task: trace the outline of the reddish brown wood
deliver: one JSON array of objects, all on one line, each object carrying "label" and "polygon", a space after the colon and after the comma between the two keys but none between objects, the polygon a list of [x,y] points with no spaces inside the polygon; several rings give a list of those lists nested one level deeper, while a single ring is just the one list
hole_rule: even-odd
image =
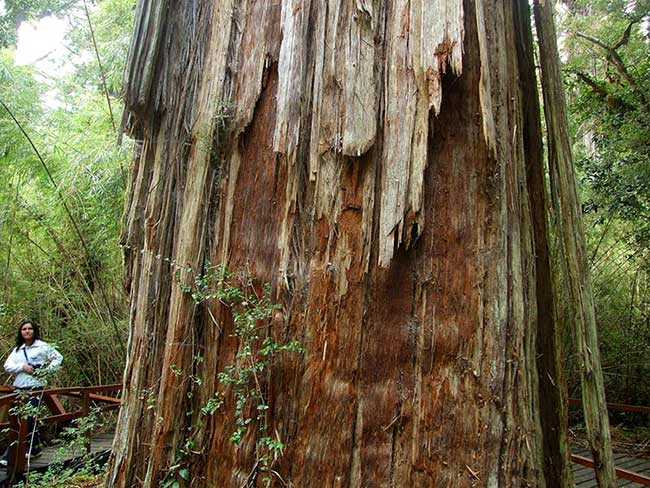
[{"label": "reddish brown wood", "polygon": [[8,460],[9,466],[16,466],[16,447],[19,440],[19,435],[21,423],[19,418],[14,414],[10,412],[9,419],[8,446],[9,446],[8,456]]},{"label": "reddish brown wood", "polygon": [[43,400],[46,405],[52,414],[57,415],[65,414],[66,411],[62,403],[55,394],[48,393],[43,395]]},{"label": "reddish brown wood", "polygon": [[[110,385],[104,385],[81,387],[52,388],[41,391],[35,391],[28,394],[33,395],[43,395],[44,399],[48,396],[57,395],[78,397],[82,397],[83,392],[93,393],[106,392],[112,391],[117,392],[122,389],[122,384],[112,384]],[[8,393],[0,397],[0,405],[11,404],[18,396],[14,387],[5,387],[5,390],[0,390]]]},{"label": "reddish brown wood", "polygon": [[88,395],[90,400],[95,401],[113,404],[120,404],[121,402],[120,398],[111,397],[103,395],[100,395],[91,393]]},{"label": "reddish brown wood", "polygon": [[81,411],[77,411],[73,412],[69,412],[64,414],[60,414],[46,417],[39,420],[46,424],[50,424],[60,422],[62,422],[75,419],[83,416]]},{"label": "reddish brown wood", "polygon": [[[97,394],[97,392],[119,391],[122,385],[99,385],[101,386],[57,388],[31,392],[30,396],[38,395],[53,414],[37,420],[41,423],[48,424],[66,421],[86,416],[90,413],[91,402],[109,403],[101,407],[102,411],[114,410],[120,408],[121,404],[120,399]],[[9,422],[0,424],[0,428],[9,428],[8,443],[9,441],[8,463],[12,471],[12,480],[18,477],[25,471],[25,457],[27,437],[27,422],[20,419],[14,414],[9,414]],[[80,411],[67,412],[56,395],[78,397],[82,399],[82,405]],[[13,393],[0,397],[0,405],[12,405],[18,397],[23,397],[26,393]],[[90,451],[90,437],[92,433],[88,432],[88,441],[85,445],[86,449]],[[13,387],[2,390],[7,392],[14,391]]]},{"label": "reddish brown wood", "polygon": [[[631,405],[614,403],[607,403],[606,405],[608,410],[616,410],[630,412],[646,413],[650,413],[650,407],[646,406]],[[569,405],[574,406],[580,406],[583,402],[579,399],[569,399]]]},{"label": "reddish brown wood", "polygon": [[[622,478],[638,483],[642,484],[646,486],[650,486],[650,478],[644,475],[620,468],[615,468],[615,470],[617,477]],[[595,464],[592,459],[587,458],[578,455],[572,454],[571,457],[572,461],[577,463],[591,468],[595,468]]]},{"label": "reddish brown wood", "polygon": [[[62,422],[75,419],[83,416],[82,412],[80,411],[70,412],[48,416],[38,420],[41,422],[47,424]],[[107,411],[116,410],[120,408],[122,404],[114,403],[101,407],[101,411]],[[6,422],[4,423],[0,423],[0,428],[10,428],[10,422]]]},{"label": "reddish brown wood", "polygon": [[112,384],[108,385],[99,385],[95,386],[75,387],[53,388],[44,390],[49,394],[53,394],[57,395],[59,394],[64,395],[68,393],[82,392],[86,391],[90,393],[104,392],[109,391],[119,391],[123,388],[121,384]]},{"label": "reddish brown wood", "polygon": [[8,463],[11,474],[10,478],[14,479],[24,472],[26,461],[25,457],[26,449],[27,430],[28,426],[26,420],[21,418],[14,413],[10,413],[10,427],[8,439],[9,444],[8,451]]}]

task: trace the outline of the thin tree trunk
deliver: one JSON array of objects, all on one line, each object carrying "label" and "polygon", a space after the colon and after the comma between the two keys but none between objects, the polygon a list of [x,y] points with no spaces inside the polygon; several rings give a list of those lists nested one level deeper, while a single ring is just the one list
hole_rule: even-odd
[{"label": "thin tree trunk", "polygon": [[[546,420],[540,424],[540,388],[561,404],[561,389],[542,386],[537,361],[538,300],[547,293],[536,269],[548,265],[534,257],[547,239],[538,215],[543,205],[539,181],[527,182],[532,161],[524,154],[542,149],[524,142],[541,136],[524,111],[532,87],[519,85],[520,62],[531,57],[532,40],[518,35],[524,1],[471,0],[219,1],[172,2],[144,0],[139,3],[127,77],[123,126],[143,144],[132,168],[123,239],[131,304],[131,328],[122,406],[107,485],[158,487],[187,467],[192,486],[264,486],[257,434],[252,426],[237,447],[229,440],[236,426],[230,385],[219,383],[217,374],[242,360],[230,313],[220,303],[206,302],[196,306],[184,287],[191,286],[206,260],[251,273],[256,283],[271,282],[274,300],[281,304],[270,332],[278,341],[299,340],[305,353],[278,355],[263,386],[273,437],[287,445],[270,476],[276,486],[546,486],[548,442],[560,450],[558,432],[545,439]],[[199,413],[216,391],[224,394],[224,406],[207,420]]]},{"label": "thin tree trunk", "polygon": [[[13,246],[14,234],[13,226],[8,226],[9,238],[6,247],[6,252],[7,254],[5,263],[4,280],[3,301],[5,304],[9,302],[9,285],[12,281],[11,268],[11,262]],[[15,222],[15,218],[18,205],[18,201],[22,184],[22,175],[19,175],[16,184],[15,196],[13,202],[12,211],[12,215],[9,222]]]},{"label": "thin tree trunk", "polygon": [[597,480],[600,487],[616,487],[616,478],[600,357],[595,312],[585,244],[581,207],[578,196],[568,128],[568,124],[558,49],[553,17],[554,1],[534,1],[535,18],[540,48],[540,60],[542,76],[542,88],[548,138],[548,146],[552,196],[557,218],[557,229],[561,244],[563,263],[573,318],[582,388],[582,396],[584,412],[590,444],[596,467]]},{"label": "thin tree trunk", "polygon": [[532,50],[524,48],[533,42],[530,7],[528,2],[520,2],[517,17],[520,42],[517,43],[520,62],[519,68],[522,97],[526,101],[523,112],[524,151],[526,159],[527,182],[531,205],[535,246],[537,317],[537,342],[540,398],[540,426],[544,433],[543,442],[543,459],[547,485],[551,487],[569,487],[573,485],[572,480],[568,434],[567,392],[562,365],[562,335],[556,313],[547,226],[547,190],[545,185],[541,117],[535,62]]}]

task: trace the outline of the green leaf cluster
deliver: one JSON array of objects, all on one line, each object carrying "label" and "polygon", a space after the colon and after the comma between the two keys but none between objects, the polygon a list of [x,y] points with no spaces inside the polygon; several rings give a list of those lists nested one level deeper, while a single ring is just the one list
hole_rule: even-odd
[{"label": "green leaf cluster", "polygon": [[181,290],[189,295],[197,306],[202,305],[209,307],[217,304],[229,313],[232,320],[233,330],[232,336],[237,339],[237,351],[233,361],[217,374],[218,388],[201,409],[201,417],[213,416],[219,411],[234,418],[235,427],[229,439],[235,445],[240,445],[250,434],[253,425],[256,447],[256,474],[259,470],[264,483],[270,483],[270,474],[272,466],[281,455],[285,446],[280,439],[272,436],[268,416],[269,407],[266,395],[271,373],[273,359],[276,354],[283,352],[303,353],[303,349],[298,341],[284,342],[277,340],[277,331],[272,331],[272,319],[275,311],[282,308],[271,299],[271,289],[268,283],[261,286],[255,282],[250,274],[229,272],[223,265],[207,262],[202,273],[194,278],[192,284],[182,284],[182,272],[177,272],[177,279]]},{"label": "green leaf cluster", "polygon": [[[650,0],[573,0],[561,3],[561,49],[565,58],[565,78],[570,119],[575,142],[574,147],[585,220],[606,388],[609,400],[634,404],[650,404],[650,391],[645,380],[650,372],[650,240],[650,39],[649,30]],[[570,386],[578,383],[575,375],[570,377]]]}]

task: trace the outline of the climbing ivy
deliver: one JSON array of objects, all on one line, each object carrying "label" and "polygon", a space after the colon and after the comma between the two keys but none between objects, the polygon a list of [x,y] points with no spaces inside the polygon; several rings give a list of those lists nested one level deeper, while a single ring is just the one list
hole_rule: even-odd
[{"label": "climbing ivy", "polygon": [[[238,346],[234,361],[217,374],[219,388],[200,410],[201,419],[211,416],[220,411],[226,415],[232,413],[235,419],[235,428],[229,439],[235,445],[239,445],[250,428],[256,428],[256,471],[262,473],[264,483],[270,483],[271,467],[282,454],[285,445],[279,438],[272,435],[268,417],[269,406],[265,388],[269,381],[273,358],[276,354],[284,352],[303,353],[300,341],[278,342],[271,333],[272,316],[282,306],[272,301],[270,284],[266,283],[259,290],[250,274],[229,272],[224,265],[207,262],[201,275],[197,276],[191,285],[182,284],[177,274],[180,290],[190,295],[195,304],[217,302],[230,311],[234,328],[232,336],[237,338]],[[163,482],[163,488],[174,488],[179,477],[187,481],[180,468],[175,470],[175,476]],[[224,412],[225,405],[234,405],[232,412]],[[173,372],[178,375],[178,367]]]}]

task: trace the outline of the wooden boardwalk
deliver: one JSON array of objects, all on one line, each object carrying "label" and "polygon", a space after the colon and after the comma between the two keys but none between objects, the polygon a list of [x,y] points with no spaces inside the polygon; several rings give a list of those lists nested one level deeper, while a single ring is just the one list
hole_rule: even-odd
[{"label": "wooden boardwalk", "polygon": [[[33,460],[29,470],[40,471],[46,470],[47,466],[55,462],[65,462],[81,457],[84,453],[79,449],[75,450],[65,450],[65,446],[57,445],[44,448],[41,456]],[[650,460],[631,457],[624,454],[615,454],[616,466],[646,476],[650,476]],[[597,488],[594,470],[574,462],[573,469],[574,487],[579,488]],[[91,452],[97,454],[110,451],[112,444],[114,431],[101,434],[94,435],[92,439]],[[641,488],[645,486],[619,477],[618,482],[618,488]],[[574,448],[572,453],[590,458],[590,452],[585,448]],[[0,468],[0,485],[7,480],[7,468]]]},{"label": "wooden boardwalk", "polygon": [[[45,447],[40,456],[32,460],[29,467],[30,471],[42,471],[46,469],[48,465],[57,462],[65,462],[73,460],[82,456],[85,454],[84,450],[77,448],[76,450],[66,449],[65,445],[58,444],[51,446]],[[110,451],[114,435],[114,431],[105,433],[93,435],[91,445],[91,454],[97,454]],[[5,482],[7,478],[7,467],[0,467],[0,484]]]},{"label": "wooden boardwalk", "polygon": [[[650,460],[631,457],[625,454],[618,453],[614,455],[616,467],[647,476],[650,476]],[[594,469],[574,463],[573,470],[574,486],[577,488],[596,488],[597,486]],[[618,478],[618,487],[633,488],[642,488],[644,485],[621,478]],[[584,457],[591,458],[591,454],[589,450],[585,448],[574,448],[573,453]]]}]

